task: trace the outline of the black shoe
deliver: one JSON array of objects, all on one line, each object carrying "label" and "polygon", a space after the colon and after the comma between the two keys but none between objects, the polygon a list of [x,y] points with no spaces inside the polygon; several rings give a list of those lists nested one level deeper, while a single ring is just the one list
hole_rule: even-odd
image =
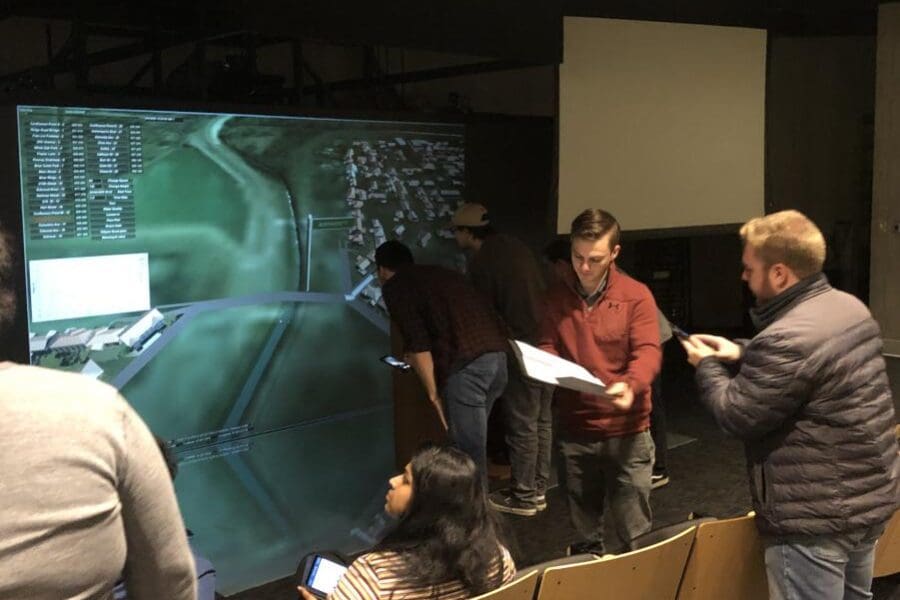
[{"label": "black shoe", "polygon": [[669,478],[666,472],[659,472],[657,473],[653,473],[651,477],[651,489],[655,489],[663,487],[669,484]]},{"label": "black shoe", "polygon": [[535,516],[538,511],[534,503],[526,503],[516,498],[507,490],[499,490],[490,494],[488,500],[490,505],[499,512],[511,514],[519,516],[528,517]]},{"label": "black shoe", "polygon": [[579,542],[571,544],[567,547],[566,556],[574,556],[582,554],[592,554],[598,556],[604,556],[604,549],[592,542]]}]

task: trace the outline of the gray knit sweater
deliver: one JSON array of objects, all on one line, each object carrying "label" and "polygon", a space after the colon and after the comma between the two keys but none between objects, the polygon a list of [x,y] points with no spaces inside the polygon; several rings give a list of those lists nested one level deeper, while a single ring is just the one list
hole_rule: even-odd
[{"label": "gray knit sweater", "polygon": [[139,417],[112,387],[82,376],[3,362],[0,366],[0,599],[74,599],[108,598],[115,581],[124,571],[131,600],[190,600],[195,598],[195,578],[192,560],[169,474],[153,437]]}]

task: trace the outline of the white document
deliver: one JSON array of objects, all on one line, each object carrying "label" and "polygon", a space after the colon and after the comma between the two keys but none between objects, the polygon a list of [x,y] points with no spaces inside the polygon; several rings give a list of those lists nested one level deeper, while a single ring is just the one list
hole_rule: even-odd
[{"label": "white document", "polygon": [[581,366],[541,350],[524,342],[516,340],[509,340],[524,373],[531,378],[546,383],[586,393],[607,397],[611,397],[606,391],[606,387],[604,383]]}]

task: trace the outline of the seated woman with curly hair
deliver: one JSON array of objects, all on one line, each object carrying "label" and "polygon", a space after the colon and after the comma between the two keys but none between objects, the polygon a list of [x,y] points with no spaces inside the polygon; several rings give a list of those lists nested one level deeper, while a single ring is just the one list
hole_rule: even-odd
[{"label": "seated woman with curly hair", "polygon": [[[515,576],[515,567],[509,552],[499,541],[494,516],[487,504],[481,478],[471,457],[454,448],[432,447],[417,452],[403,472],[390,480],[391,488],[386,497],[385,512],[400,519],[397,526],[370,552],[355,560],[327,600],[370,600],[381,599],[402,600],[460,600],[488,592],[510,581]],[[307,590],[299,588],[304,600],[316,600]]]}]

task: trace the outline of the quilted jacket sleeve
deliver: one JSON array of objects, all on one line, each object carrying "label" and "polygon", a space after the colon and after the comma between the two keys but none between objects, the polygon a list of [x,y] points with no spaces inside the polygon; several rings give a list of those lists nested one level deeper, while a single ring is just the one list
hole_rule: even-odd
[{"label": "quilted jacket sleeve", "polygon": [[738,370],[733,376],[727,366],[712,358],[703,359],[698,366],[696,375],[701,401],[713,415],[720,427],[728,433],[742,439],[757,439],[778,428],[801,408],[810,396],[810,383],[803,373],[803,368],[806,358],[783,337],[774,335],[761,335],[750,342],[744,349],[744,354]]}]

